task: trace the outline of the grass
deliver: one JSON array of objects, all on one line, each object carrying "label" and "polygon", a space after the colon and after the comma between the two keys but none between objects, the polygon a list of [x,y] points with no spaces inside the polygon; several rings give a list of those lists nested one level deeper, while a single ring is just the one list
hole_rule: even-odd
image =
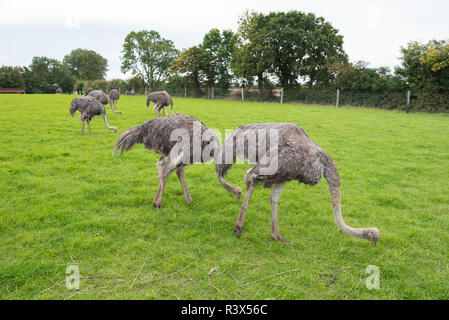
[{"label": "grass", "polygon": [[[249,234],[239,239],[232,232],[241,204],[219,185],[212,165],[193,165],[186,168],[186,180],[195,203],[188,205],[184,202],[181,187],[174,173],[169,180],[160,210],[153,209],[152,202],[157,190],[156,156],[139,145],[120,159],[112,157],[112,150],[118,136],[104,127],[101,117],[94,118],[92,125],[93,135],[80,136],[81,125],[78,116],[71,118],[68,110],[72,95],[0,95],[0,299],[432,299],[449,299],[449,117],[445,115],[409,114],[371,109],[231,102],[175,98],[175,111],[196,116],[210,128],[231,129],[245,123],[289,121],[301,125],[311,138],[333,157],[341,174],[343,214],[347,223],[354,227],[379,227],[383,237],[375,249],[366,241],[351,238],[339,230],[333,219],[330,197],[325,181],[313,188],[289,183],[281,196],[279,224],[282,236],[294,241],[292,245],[271,241],[269,191],[259,187],[254,194],[248,211],[245,229]],[[122,97],[119,102],[120,115],[108,111],[108,123],[119,128],[118,134],[155,116],[145,106],[145,96]],[[68,290],[65,285],[66,266],[79,265],[81,278],[79,290]],[[366,269],[370,264],[380,267],[380,290],[368,290],[365,285]],[[226,180],[242,187],[247,165],[236,165]],[[219,267],[211,276],[207,274],[213,267]]]}]

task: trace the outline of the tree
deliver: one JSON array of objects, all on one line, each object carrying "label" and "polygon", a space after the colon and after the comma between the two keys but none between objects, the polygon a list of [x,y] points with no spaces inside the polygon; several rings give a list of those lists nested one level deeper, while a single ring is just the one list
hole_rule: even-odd
[{"label": "tree", "polygon": [[0,68],[0,88],[22,88],[26,85],[25,84],[23,73],[24,73],[24,69],[20,67],[10,66],[3,66],[1,67]]},{"label": "tree", "polygon": [[133,76],[141,78],[147,87],[153,88],[157,82],[163,81],[169,76],[170,68],[174,60],[179,54],[172,41],[162,38],[159,33],[153,30],[149,31],[144,30],[137,32],[132,32],[128,34],[123,45],[121,60],[121,71],[125,73],[130,71]]},{"label": "tree", "polygon": [[218,29],[211,29],[204,37],[202,45],[201,59],[200,63],[204,72],[208,86],[214,87],[216,83],[218,87],[224,90],[228,90],[233,76],[231,67],[232,59],[237,40],[236,35],[230,30],[224,30],[221,34]]},{"label": "tree", "polygon": [[240,19],[239,34],[242,38],[243,46],[239,49],[241,63],[249,62],[248,67],[240,68],[239,74],[253,75],[262,78],[264,73],[271,73],[277,76],[281,85],[286,88],[294,86],[298,83],[300,77],[305,77],[312,87],[316,81],[328,77],[330,63],[347,60],[343,47],[343,38],[333,26],[323,18],[310,13],[306,14],[298,11],[285,12],[273,12],[266,15],[259,13],[247,13]]},{"label": "tree", "polygon": [[175,59],[173,64],[171,68],[173,72],[183,74],[192,88],[195,96],[199,96],[201,89],[201,85],[204,80],[203,64],[202,61],[203,50],[201,45],[197,46],[194,46],[188,49],[182,51],[178,58]]},{"label": "tree", "polygon": [[68,68],[64,66],[57,60],[46,57],[33,57],[32,61],[29,67],[24,69],[24,73],[25,83],[28,90],[33,93],[54,93],[58,87],[62,88],[64,92],[72,92],[74,87],[75,81]]},{"label": "tree", "polygon": [[104,79],[107,71],[108,63],[107,59],[106,59],[99,54],[94,51],[90,50],[80,49],[75,49],[70,54],[65,56],[63,60],[63,64],[67,65],[72,74],[78,79],[85,80],[91,80]]},{"label": "tree", "polygon": [[396,73],[407,80],[411,88],[417,91],[436,92],[438,93],[449,92],[449,42],[433,40],[425,44],[415,42],[411,42],[405,47],[401,47],[401,66],[396,69]]}]

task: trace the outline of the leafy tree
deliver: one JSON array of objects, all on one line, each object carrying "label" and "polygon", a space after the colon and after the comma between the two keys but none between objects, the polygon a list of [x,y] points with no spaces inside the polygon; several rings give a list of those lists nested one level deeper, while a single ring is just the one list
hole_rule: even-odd
[{"label": "leafy tree", "polygon": [[138,32],[132,32],[128,34],[123,45],[121,60],[121,71],[125,73],[130,71],[133,76],[141,78],[147,87],[153,88],[158,81],[163,81],[169,76],[170,68],[174,60],[179,54],[172,41],[162,38],[157,31],[142,30]]},{"label": "leafy tree", "polygon": [[197,46],[194,46],[188,49],[182,51],[179,57],[175,59],[173,64],[171,68],[173,72],[183,74],[186,78],[188,82],[193,90],[195,96],[199,96],[201,89],[201,85],[204,80],[203,64],[202,59],[203,53],[203,49],[201,45]]},{"label": "leafy tree", "polygon": [[417,42],[411,42],[405,47],[401,47],[401,66],[396,69],[396,73],[407,80],[411,88],[417,91],[436,92],[442,93],[449,91],[449,42],[433,40],[428,43],[424,44]]},{"label": "leafy tree", "polygon": [[224,30],[221,34],[218,29],[211,29],[204,37],[201,48],[202,48],[200,64],[201,64],[208,86],[213,87],[216,83],[218,87],[225,90],[229,88],[233,76],[231,67],[232,59],[237,40],[236,35],[230,30]]},{"label": "leafy tree", "polygon": [[90,50],[80,49],[75,49],[70,54],[65,56],[63,60],[63,64],[67,65],[71,72],[77,79],[88,80],[104,79],[107,71],[108,63],[107,59],[106,59],[99,54],[94,51]]},{"label": "leafy tree", "polygon": [[256,76],[261,80],[265,73],[272,73],[277,76],[281,85],[286,88],[294,86],[298,83],[300,77],[305,77],[312,87],[318,80],[322,81],[329,76],[329,68],[331,63],[339,61],[347,61],[343,48],[343,38],[333,26],[323,18],[310,13],[306,14],[299,11],[291,11],[286,13],[282,12],[273,12],[266,15],[259,13],[247,13],[240,19],[239,34],[242,38],[242,45],[238,51],[239,55],[237,61],[240,61],[237,73],[246,77]]},{"label": "leafy tree", "polygon": [[28,90],[33,93],[54,93],[58,87],[62,88],[64,92],[72,92],[74,87],[75,81],[68,68],[64,66],[57,60],[46,57],[33,57],[32,61],[29,67],[24,69],[24,76],[27,89]]},{"label": "leafy tree", "polygon": [[23,73],[24,73],[24,69],[20,67],[10,66],[3,66],[1,67],[0,68],[0,88],[21,88],[25,87],[25,83]]}]

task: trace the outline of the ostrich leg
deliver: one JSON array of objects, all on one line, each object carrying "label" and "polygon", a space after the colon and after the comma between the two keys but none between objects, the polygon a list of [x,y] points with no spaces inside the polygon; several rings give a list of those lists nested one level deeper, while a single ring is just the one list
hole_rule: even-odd
[{"label": "ostrich leg", "polygon": [[243,234],[242,230],[244,225],[246,213],[249,203],[250,198],[252,194],[256,187],[256,185],[251,182],[247,184],[247,188],[245,196],[240,212],[235,228],[235,232],[237,236],[241,236]]},{"label": "ostrich leg", "polygon": [[168,113],[166,112],[166,108],[167,107],[163,106],[163,111],[165,116],[168,117],[169,117]]},{"label": "ostrich leg", "polygon": [[87,120],[88,127],[89,131],[89,134],[92,135],[92,133],[90,125],[90,120]]},{"label": "ostrich leg", "polygon": [[282,193],[284,186],[285,188],[285,183],[280,183],[282,184],[277,184],[272,191],[270,196],[271,202],[272,217],[271,222],[272,222],[271,233],[272,238],[277,241],[281,241],[289,243],[294,243],[283,238],[280,234],[278,224],[278,202]]},{"label": "ostrich leg", "polygon": [[84,133],[85,121],[84,119],[82,127],[81,134],[83,137]]},{"label": "ostrich leg", "polygon": [[184,166],[180,166],[176,169],[176,173],[179,179],[182,186],[183,191],[185,199],[188,204],[192,203],[193,201],[189,193],[185,180],[185,175]]},{"label": "ostrich leg", "polygon": [[173,108],[173,103],[171,103],[171,111],[172,115],[174,115]]},{"label": "ostrich leg", "polygon": [[115,127],[110,127],[107,123],[106,116],[107,115],[103,114],[103,117],[105,125],[109,130],[114,130],[116,134],[117,131],[117,128]]},{"label": "ostrich leg", "polygon": [[173,171],[176,167],[176,162],[175,164],[170,161],[170,157],[168,156],[166,157],[161,157],[158,162],[157,164],[158,168],[159,189],[153,202],[154,207],[160,209],[161,207],[161,203],[166,183],[169,177]]}]

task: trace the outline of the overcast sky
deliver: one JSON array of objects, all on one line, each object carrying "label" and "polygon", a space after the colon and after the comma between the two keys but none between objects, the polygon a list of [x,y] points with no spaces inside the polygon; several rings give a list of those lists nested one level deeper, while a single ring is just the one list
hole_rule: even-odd
[{"label": "overcast sky", "polygon": [[351,61],[364,60],[374,67],[387,66],[392,68],[398,64],[399,51],[401,46],[412,40],[427,41],[434,39],[449,39],[449,1],[445,0],[389,0],[363,1],[351,0],[333,1],[327,0],[301,1],[283,0],[171,1],[131,0],[112,2],[114,1],[76,0],[70,5],[65,1],[40,1],[0,0],[0,65],[29,65],[33,56],[46,56],[60,60],[73,49],[80,48],[95,50],[110,61],[107,79],[126,77],[120,71],[120,52],[124,39],[129,32],[145,29],[158,31],[162,37],[172,40],[178,49],[188,48],[201,42],[204,35],[212,28],[237,30],[239,16],[247,9],[261,12],[297,10],[314,13],[325,18],[344,36],[344,47]]}]

